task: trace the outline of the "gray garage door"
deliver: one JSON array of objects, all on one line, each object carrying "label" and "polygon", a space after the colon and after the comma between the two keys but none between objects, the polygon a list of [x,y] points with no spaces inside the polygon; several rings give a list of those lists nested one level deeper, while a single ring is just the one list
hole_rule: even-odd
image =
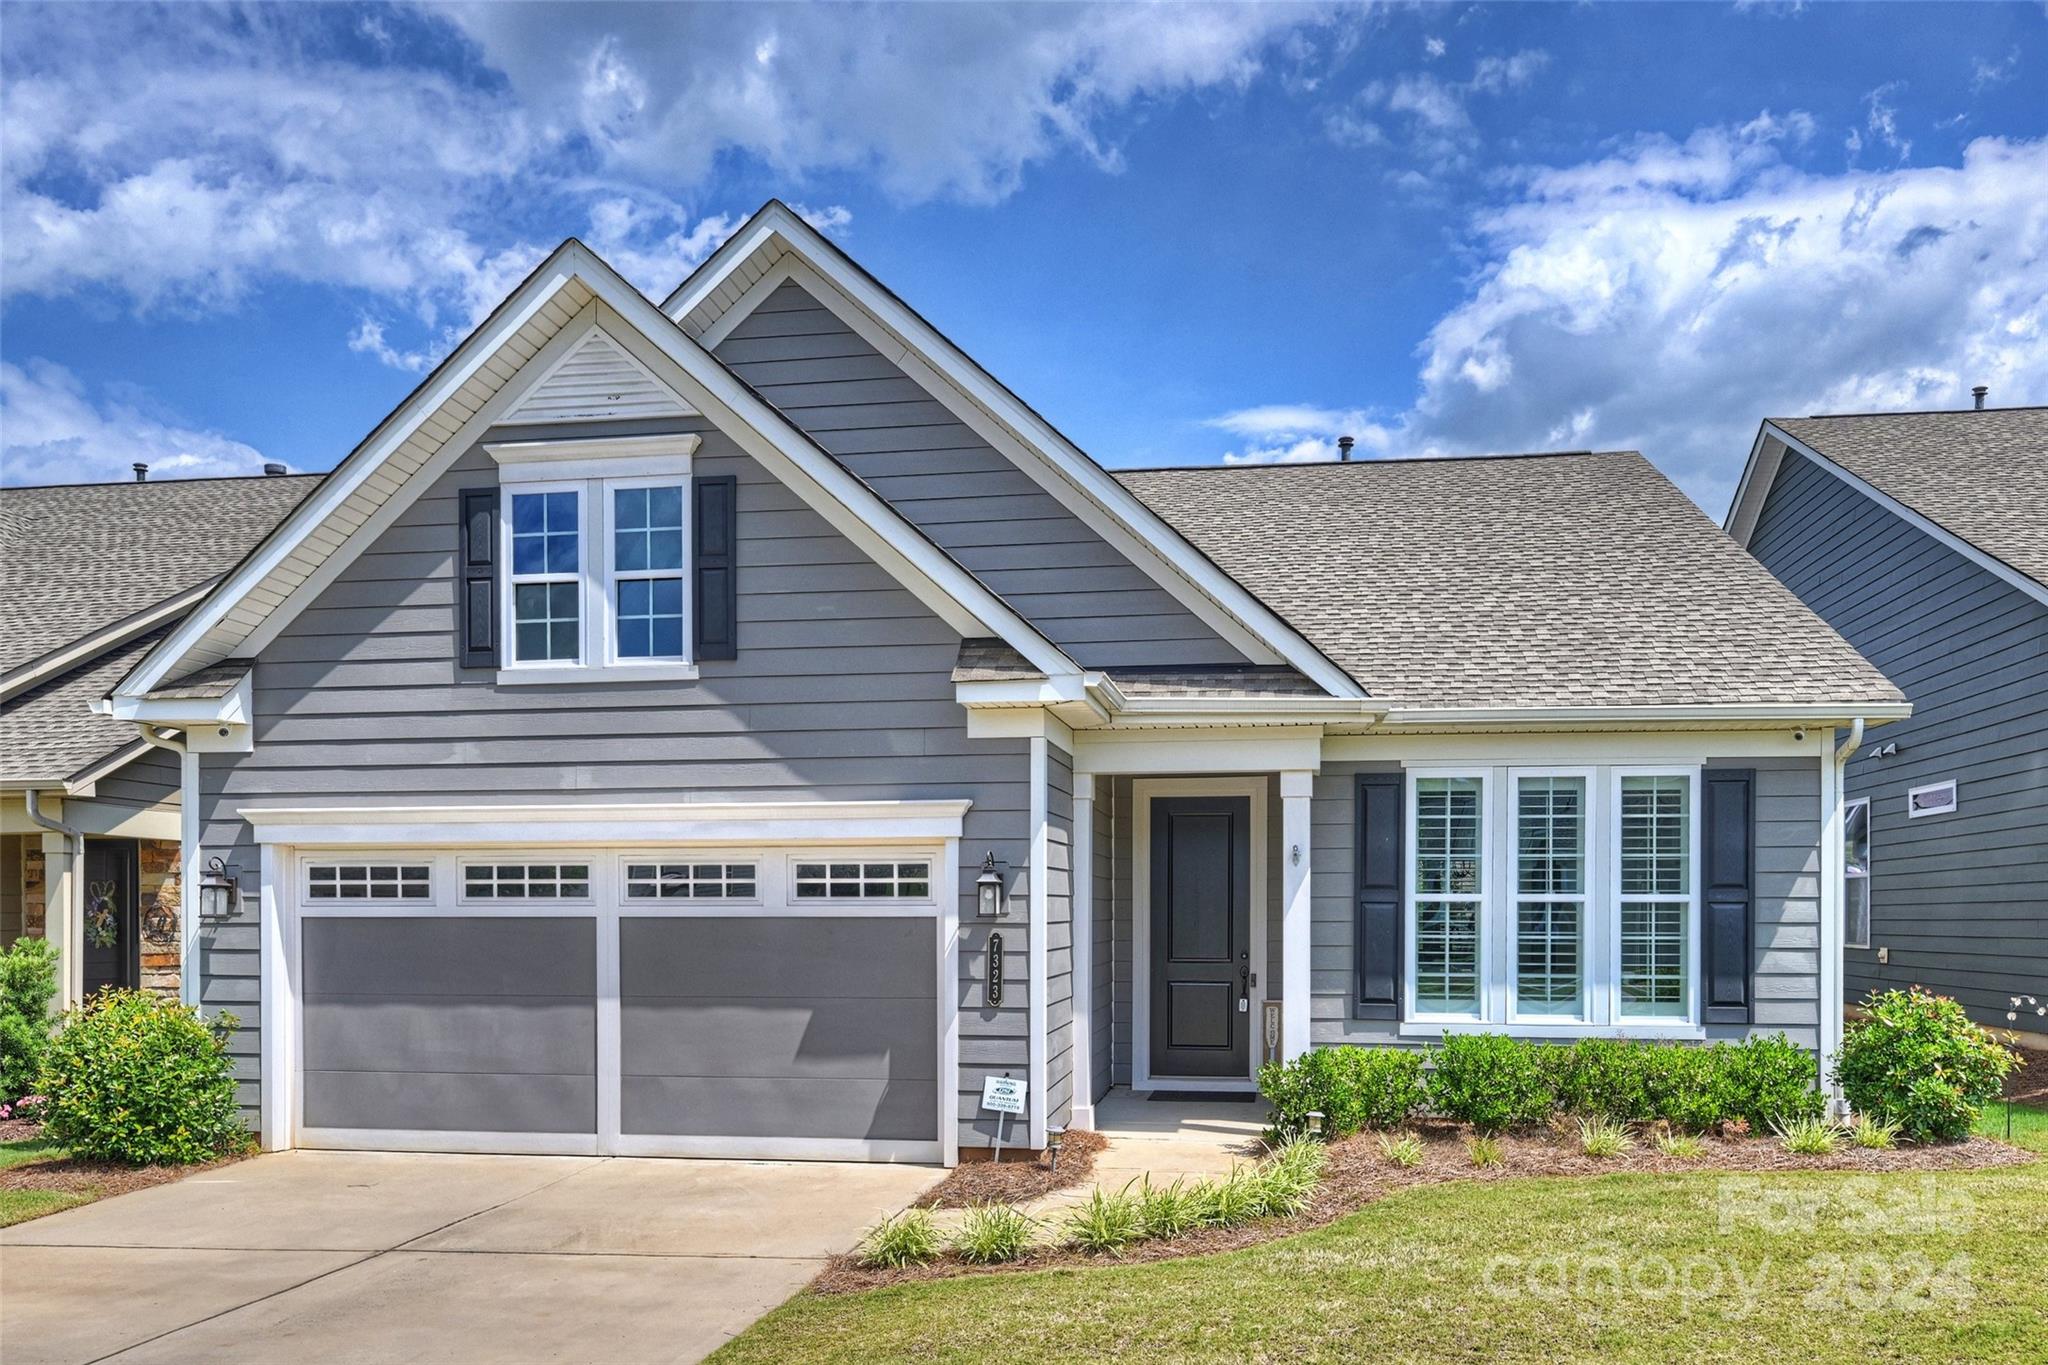
[{"label": "gray garage door", "polygon": [[622,918],[620,931],[621,1131],[629,1135],[924,1141],[937,1138],[936,927],[929,918],[755,917]]},{"label": "gray garage door", "polygon": [[302,922],[303,1125],[308,1129],[432,1131],[501,1134],[594,1134],[597,1128],[596,921],[591,917],[306,917]]}]

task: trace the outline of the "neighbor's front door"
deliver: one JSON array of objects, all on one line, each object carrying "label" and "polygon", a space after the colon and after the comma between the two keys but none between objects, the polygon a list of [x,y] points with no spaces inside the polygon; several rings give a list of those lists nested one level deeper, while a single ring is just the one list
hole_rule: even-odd
[{"label": "neighbor's front door", "polygon": [[1150,1067],[1153,1078],[1243,1078],[1248,1075],[1250,1030],[1250,800],[1243,796],[1153,797],[1150,815]]},{"label": "neighbor's front door", "polygon": [[132,840],[88,840],[85,847],[85,940],[82,964],[84,994],[88,996],[106,987],[132,987],[137,984],[137,960],[139,945],[136,920],[137,846]]}]

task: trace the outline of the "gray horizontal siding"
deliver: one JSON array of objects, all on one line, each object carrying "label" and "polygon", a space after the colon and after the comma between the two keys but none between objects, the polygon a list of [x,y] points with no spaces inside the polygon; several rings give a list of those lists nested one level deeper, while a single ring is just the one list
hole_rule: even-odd
[{"label": "gray horizontal siding", "polygon": [[1177,601],[807,292],[793,282],[782,285],[719,345],[717,355],[846,466],[867,481],[902,513],[1080,662],[1092,667],[1243,662],[1243,657]]},{"label": "gray horizontal siding", "polygon": [[106,803],[147,808],[158,805],[176,805],[180,803],[180,771],[178,758],[168,750],[152,747],[95,784],[93,799]]},{"label": "gray horizontal siding", "polygon": [[[1899,686],[1915,706],[1912,718],[1875,729],[1847,770],[1847,796],[1872,800],[1871,949],[1848,949],[1846,983],[1852,1000],[1874,989],[1920,984],[1957,998],[1982,1022],[2003,1025],[2010,996],[2041,993],[2048,976],[2048,639],[2048,607],[1891,513],[1802,456],[1787,456],[1761,510],[1749,549],[1781,580]],[[1908,789],[1954,778],[1960,806],[1954,815],[1908,820]],[[1879,758],[1876,749],[1894,744],[1897,754]]]},{"label": "gray horizontal siding", "polygon": [[[233,1008],[243,1022],[233,1044],[245,1104],[258,1097],[257,851],[235,809],[246,804],[303,804],[971,798],[961,853],[967,894],[986,851],[1015,871],[1017,915],[1026,904],[1028,763],[1023,740],[970,740],[949,677],[959,638],[707,421],[574,428],[579,435],[686,428],[703,434],[696,472],[739,477],[739,658],[703,664],[696,683],[498,687],[491,672],[456,667],[452,572],[459,490],[495,483],[495,465],[477,448],[432,485],[261,654],[255,670],[255,752],[204,758],[205,842],[241,870],[245,892],[228,920],[201,926],[202,986],[208,1005]],[[970,904],[962,927],[962,1049],[962,1144],[987,1145],[993,1120],[976,1114],[982,1069],[1025,1071],[1028,981],[1023,923],[1005,925],[1014,957],[1000,1008],[982,1006],[978,980],[990,930],[974,923]]]}]

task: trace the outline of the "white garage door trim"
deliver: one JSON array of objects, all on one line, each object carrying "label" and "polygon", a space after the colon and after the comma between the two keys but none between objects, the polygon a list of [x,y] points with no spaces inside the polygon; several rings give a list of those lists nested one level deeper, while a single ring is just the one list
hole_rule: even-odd
[{"label": "white garage door trim", "polygon": [[[957,1162],[959,839],[967,801],[930,801],[628,807],[244,809],[261,847],[262,1121],[265,1147],[324,1146],[403,1150],[891,1161]],[[644,1135],[621,1133],[619,924],[627,917],[689,918],[711,916],[787,919],[811,916],[917,917],[935,920],[938,1066],[935,1141]],[[322,916],[592,918],[597,936],[597,1133],[556,1134],[309,1128],[303,1123],[302,920]],[[841,851],[871,858],[884,847],[894,856],[932,859],[931,896],[923,902],[797,904],[785,889],[796,856]],[[760,861],[761,892],[754,902],[687,905],[624,902],[622,879],[628,858],[661,854],[747,856]],[[475,901],[463,895],[460,869],[469,856],[511,846],[536,863],[556,854],[589,862],[592,883],[588,900]],[[433,869],[428,898],[309,904],[304,866],[322,854],[357,864],[374,857],[428,863]]]}]

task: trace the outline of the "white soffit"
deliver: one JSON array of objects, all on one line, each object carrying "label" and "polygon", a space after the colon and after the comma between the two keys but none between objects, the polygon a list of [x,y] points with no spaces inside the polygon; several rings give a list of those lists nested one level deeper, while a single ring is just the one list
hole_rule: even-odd
[{"label": "white soffit", "polygon": [[698,412],[645,368],[629,352],[601,328],[593,325],[542,377],[502,420],[507,425],[693,416]]}]

